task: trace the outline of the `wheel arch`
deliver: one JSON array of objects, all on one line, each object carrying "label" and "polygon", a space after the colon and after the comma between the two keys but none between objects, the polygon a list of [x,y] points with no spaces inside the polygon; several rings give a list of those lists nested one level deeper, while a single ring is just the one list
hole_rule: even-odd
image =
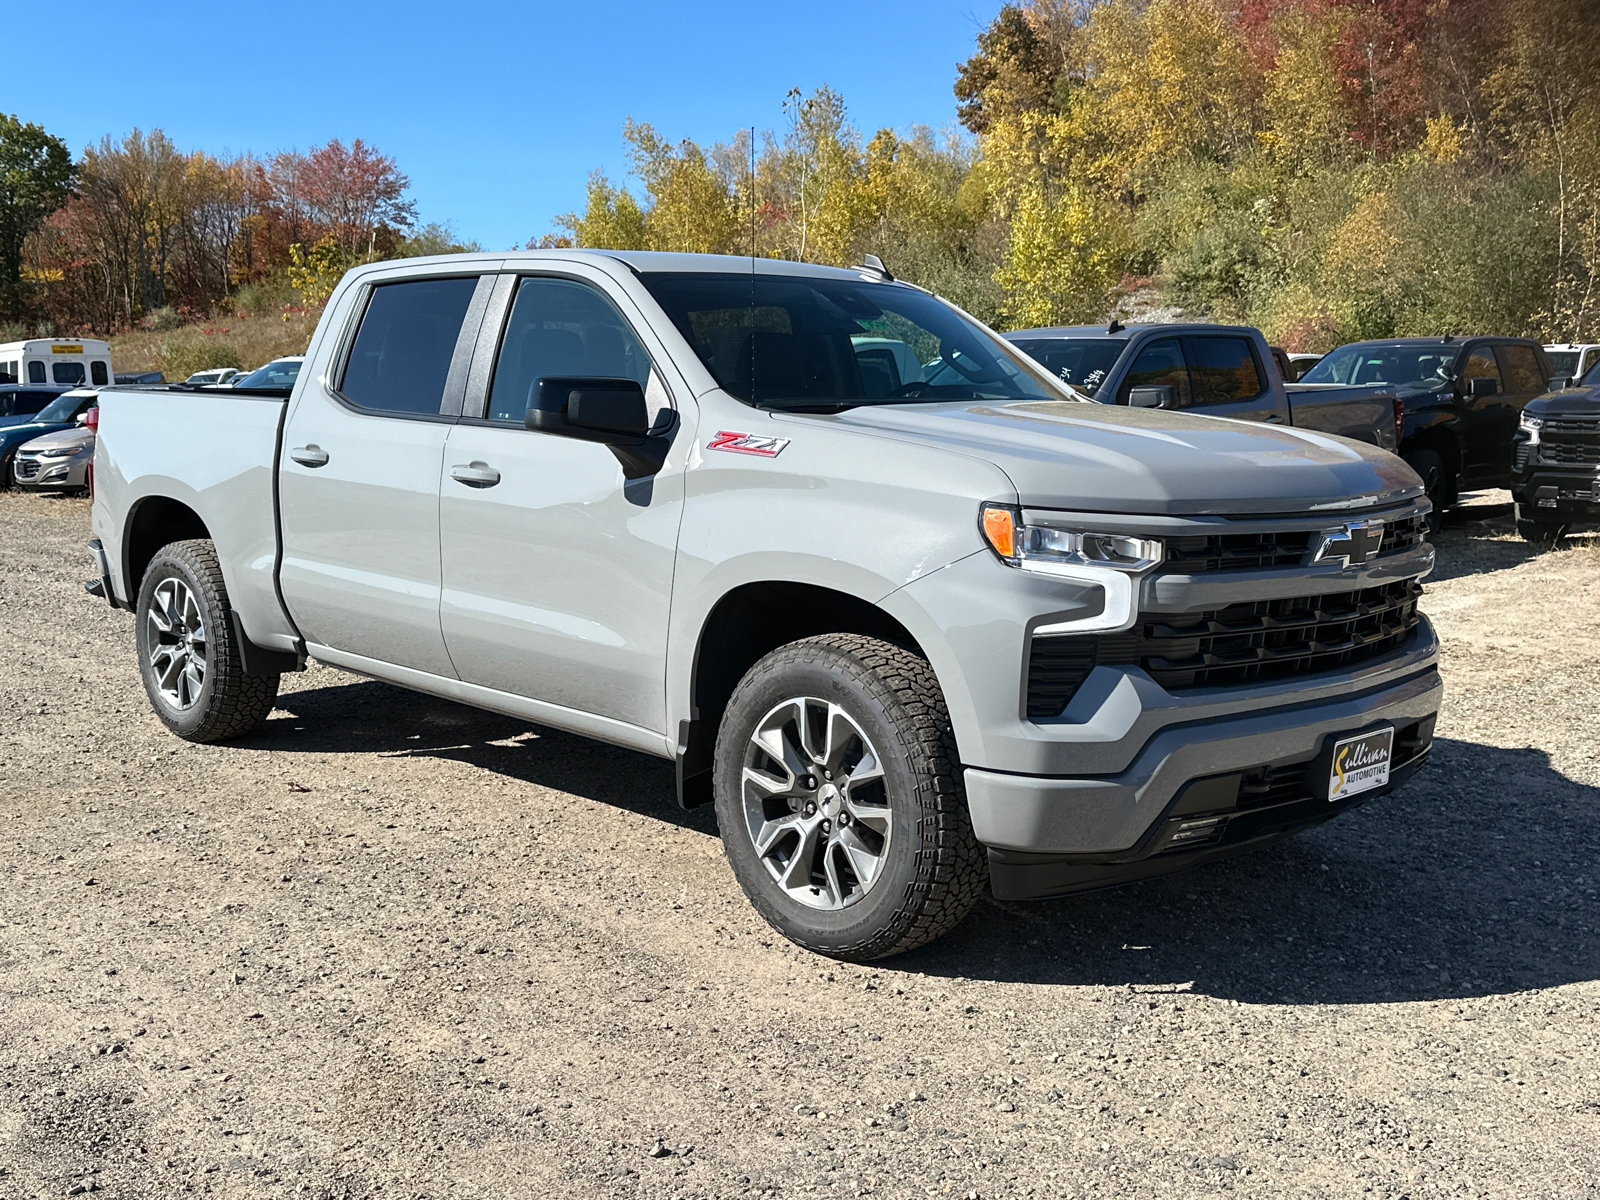
[{"label": "wheel arch", "polygon": [[200,515],[186,503],[168,496],[150,495],[139,499],[129,510],[122,542],[122,568],[129,606],[136,603],[145,570],[162,547],[176,541],[211,538],[211,533]]},{"label": "wheel arch", "polygon": [[850,593],[817,584],[786,580],[762,580],[742,583],[725,592],[707,612],[697,633],[689,674],[688,717],[680,721],[677,733],[678,795],[680,805],[687,808],[710,802],[712,757],[718,728],[728,701],[740,680],[764,655],[791,642],[824,633],[854,633],[879,638],[926,658],[923,648],[905,625],[877,604]]}]

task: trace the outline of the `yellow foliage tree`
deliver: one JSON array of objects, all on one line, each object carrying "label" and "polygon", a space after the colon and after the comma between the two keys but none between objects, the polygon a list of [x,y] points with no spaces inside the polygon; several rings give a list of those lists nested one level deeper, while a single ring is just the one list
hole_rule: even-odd
[{"label": "yellow foliage tree", "polygon": [[1006,257],[996,276],[1009,295],[1003,309],[1005,318],[1021,327],[1093,321],[1103,317],[1128,249],[1125,220],[1084,185],[1069,185],[1058,195],[1048,198],[1042,188],[1030,189],[1017,199]]}]

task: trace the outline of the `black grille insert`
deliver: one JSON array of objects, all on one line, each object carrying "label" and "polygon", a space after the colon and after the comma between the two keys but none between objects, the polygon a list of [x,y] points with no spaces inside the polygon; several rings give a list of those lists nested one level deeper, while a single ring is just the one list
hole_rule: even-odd
[{"label": "black grille insert", "polygon": [[1221,609],[1172,616],[1156,615],[1142,617],[1137,654],[1140,665],[1167,690],[1248,684],[1339,669],[1393,652],[1410,639],[1418,623],[1417,601],[1422,593],[1421,585],[1408,580],[1355,591],[1234,604]]},{"label": "black grille insert", "polygon": [[[1267,569],[1300,565],[1311,547],[1314,531],[1209,534],[1166,538],[1166,553],[1158,571],[1162,573],[1191,575],[1222,571]],[[1414,515],[1386,521],[1379,556],[1405,552],[1424,540],[1426,533],[1426,518]]]}]

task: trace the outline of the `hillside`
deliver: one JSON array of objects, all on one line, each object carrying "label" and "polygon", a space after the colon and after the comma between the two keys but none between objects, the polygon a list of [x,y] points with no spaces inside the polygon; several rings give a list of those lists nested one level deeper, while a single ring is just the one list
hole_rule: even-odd
[{"label": "hillside", "polygon": [[169,380],[181,380],[194,371],[211,366],[234,366],[248,371],[278,357],[304,353],[320,312],[306,311],[260,316],[235,316],[163,331],[137,329],[111,338],[113,368],[119,372],[162,370]]}]

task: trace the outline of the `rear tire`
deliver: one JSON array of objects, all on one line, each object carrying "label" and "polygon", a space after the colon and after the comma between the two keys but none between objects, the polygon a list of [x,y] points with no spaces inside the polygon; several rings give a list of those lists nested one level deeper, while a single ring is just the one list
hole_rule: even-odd
[{"label": "rear tire", "polygon": [[1405,455],[1404,460],[1421,478],[1428,498],[1433,506],[1428,518],[1429,533],[1437,533],[1442,526],[1444,512],[1454,501],[1456,488],[1453,476],[1449,471],[1441,455],[1432,450],[1418,450]]},{"label": "rear tire", "polygon": [[135,607],[137,645],[142,678],[154,712],[171,731],[186,740],[199,743],[219,742],[251,732],[273,709],[280,676],[248,676],[243,672],[242,657],[231,623],[227,593],[213,543],[207,539],[174,542],[160,549],[146,568]]},{"label": "rear tire", "polygon": [[745,675],[726,707],[719,730],[714,765],[715,806],[728,859],[743,890],[761,915],[786,938],[817,953],[861,963],[907,951],[942,936],[962,920],[980,897],[987,878],[987,859],[972,831],[948,712],[933,671],[923,658],[889,643],[856,634],[828,634],[797,641],[768,654]]}]

